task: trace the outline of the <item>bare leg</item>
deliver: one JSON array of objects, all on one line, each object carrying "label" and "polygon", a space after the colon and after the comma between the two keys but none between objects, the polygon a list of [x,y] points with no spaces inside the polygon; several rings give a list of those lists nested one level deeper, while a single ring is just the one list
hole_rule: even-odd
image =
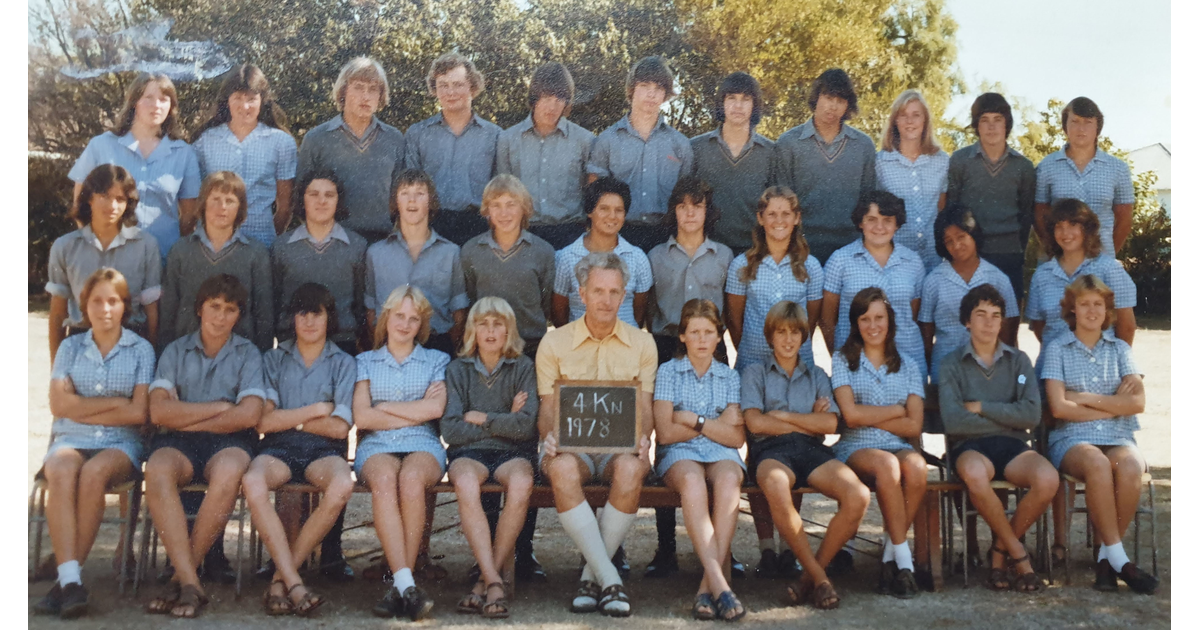
[{"label": "bare leg", "polygon": [[1083,479],[1087,485],[1085,497],[1089,517],[1094,525],[1103,544],[1112,545],[1122,541],[1118,522],[1113,470],[1113,464],[1098,447],[1088,444],[1077,444],[1068,451],[1062,460],[1061,467],[1064,472]]},{"label": "bare leg", "polygon": [[703,465],[694,461],[682,460],[673,464],[668,470],[664,478],[666,485],[680,494],[685,527],[692,541],[697,556],[704,568],[704,577],[700,586],[699,593],[710,592],[720,593],[730,589],[722,571],[722,559],[718,557],[714,536],[713,524],[709,512],[708,489]]},{"label": "bare leg", "polygon": [[585,498],[582,488],[585,479],[589,479],[590,475],[587,467],[578,456],[571,453],[560,453],[552,458],[544,458],[542,462],[542,468],[549,480],[553,491],[556,511],[560,513],[567,512],[584,502]]},{"label": "bare leg", "polygon": [[480,486],[486,481],[488,474],[487,468],[479,462],[464,457],[456,459],[449,467],[449,478],[455,488],[462,531],[480,567],[480,578],[487,584],[502,581],[492,551],[491,532],[480,499]]},{"label": "bare leg", "polygon": [[243,477],[242,484],[253,522],[264,544],[274,559],[278,575],[282,576],[283,582],[293,584],[301,581],[295,566],[291,561],[292,554],[284,525],[279,515],[271,504],[270,492],[290,480],[291,474],[289,467],[282,461],[269,455],[263,454],[254,459]]},{"label": "bare leg", "polygon": [[405,543],[408,566],[415,565],[417,554],[426,530],[427,496],[428,489],[437,483],[443,476],[442,468],[433,455],[423,452],[412,452],[405,456],[398,474],[400,509],[403,516]]},{"label": "bare leg", "polygon": [[[76,535],[75,552],[81,565],[89,555],[99,530],[105,509],[105,492],[112,484],[123,482],[132,475],[133,467],[127,455],[118,449],[105,449],[83,464],[79,477],[76,517]],[[115,556],[119,559],[123,548],[118,548]]]},{"label": "bare leg", "polygon": [[855,452],[848,458],[847,465],[862,477],[875,480],[876,494],[889,539],[895,545],[906,544],[908,525],[904,491],[902,484],[900,460],[891,453],[876,449],[862,449]]},{"label": "bare leg", "polygon": [[817,563],[822,567],[827,567],[835,555],[856,533],[869,506],[870,498],[870,491],[850,468],[838,460],[830,460],[818,467],[808,476],[807,484],[838,502],[839,508],[827,526],[826,534],[815,555]]},{"label": "bare leg", "polygon": [[774,459],[767,459],[760,462],[757,471],[757,483],[767,498],[773,520],[781,536],[802,566],[806,575],[817,585],[828,580],[824,568],[816,559],[809,544],[800,515],[795,508],[792,496],[792,489],[797,480],[791,469]]},{"label": "bare leg", "polygon": [[928,468],[923,456],[913,450],[903,450],[895,454],[900,463],[904,497],[905,501],[905,532],[912,525],[924,500],[928,477]]},{"label": "bare leg", "polygon": [[205,465],[205,476],[208,488],[193,525],[192,534],[192,550],[194,563],[198,564],[216,541],[222,539],[225,527],[230,517],[241,486],[241,480],[250,463],[250,455],[242,448],[230,447],[217,452]]},{"label": "bare leg", "polygon": [[613,457],[608,464],[603,476],[610,484],[608,503],[621,512],[628,514],[637,512],[644,480],[649,471],[649,465],[634,455],[626,454],[621,454]]},{"label": "bare leg", "polygon": [[151,455],[146,465],[145,476],[147,506],[174,570],[175,580],[182,585],[192,585],[199,588],[199,582],[196,572],[197,561],[193,556],[185,515],[179,494],[179,488],[189,483],[193,477],[193,468],[189,460],[175,448],[160,448]]},{"label": "bare leg", "polygon": [[759,540],[773,539],[775,529],[773,521],[771,520],[770,509],[765,496],[760,493],[749,495],[749,504],[758,541]]},{"label": "bare leg", "polygon": [[398,480],[401,461],[395,456],[384,452],[370,456],[361,469],[371,491],[374,523],[378,538],[383,549],[389,569],[395,572],[403,568],[411,568],[405,546],[404,525],[399,507]]},{"label": "bare leg", "polygon": [[48,486],[48,490],[45,507],[45,514],[56,562],[60,564],[73,560],[78,560],[77,553],[78,526],[77,521],[77,503],[76,499],[79,474],[84,462],[82,455],[75,450],[63,448],[58,451],[46,461],[43,468]]},{"label": "bare leg", "polygon": [[721,461],[710,464],[705,467],[706,476],[712,487],[712,519],[717,557],[723,567],[722,575],[728,578],[724,571],[725,563],[729,558],[732,539],[736,529],[740,503],[741,485],[744,478],[744,472],[738,464],[731,461]]},{"label": "bare leg", "polygon": [[493,549],[493,558],[496,569],[500,572],[513,556],[517,538],[524,526],[528,510],[529,500],[533,486],[533,473],[531,464],[523,458],[515,458],[499,466],[494,477],[505,488],[505,502],[497,524]]},{"label": "bare leg", "polygon": [[312,511],[292,544],[292,559],[295,566],[299,567],[332,528],[342,510],[348,502],[353,493],[354,485],[349,464],[339,455],[325,457],[310,463],[305,472],[308,481],[322,490],[322,496],[318,506]]},{"label": "bare leg", "polygon": [[1143,486],[1142,476],[1146,468],[1145,461],[1137,449],[1129,447],[1118,447],[1109,450],[1106,454],[1112,466],[1115,486],[1117,524],[1119,535],[1123,538],[1136,515]]}]

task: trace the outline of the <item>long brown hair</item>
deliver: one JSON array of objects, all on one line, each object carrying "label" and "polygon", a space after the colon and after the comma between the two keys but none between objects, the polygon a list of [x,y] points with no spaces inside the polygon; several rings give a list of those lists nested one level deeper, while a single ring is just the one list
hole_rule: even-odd
[{"label": "long brown hair", "polygon": [[889,373],[897,373],[901,367],[901,357],[895,344],[896,326],[896,316],[893,308],[882,289],[875,287],[868,287],[858,292],[852,300],[848,316],[850,327],[849,336],[840,350],[852,372],[859,369],[862,352],[865,344],[858,326],[858,319],[867,312],[871,304],[882,301],[888,315],[888,329],[885,340],[885,362]]},{"label": "long brown hair", "polygon": [[[787,252],[790,257],[790,264],[794,278],[800,282],[806,282],[809,278],[805,265],[809,252],[809,247],[803,235],[803,222],[798,222],[793,228]],[[769,254],[765,229],[762,225],[756,225],[752,232],[752,246],[746,253],[747,265],[740,271],[740,280],[745,283],[751,282],[756,278],[757,270],[762,261]],[[764,191],[757,202],[757,214],[761,215],[773,199],[782,198],[787,201],[793,213],[800,217],[801,211],[797,195],[789,188],[781,186],[771,186]]]},{"label": "long brown hair", "polygon": [[220,87],[214,112],[192,135],[193,142],[207,130],[230,122],[231,118],[229,100],[232,95],[239,92],[250,92],[261,96],[261,104],[257,121],[290,134],[286,114],[274,99],[269,83],[262,71],[255,64],[245,63],[229,72]]},{"label": "long brown hair", "polygon": [[147,86],[153,81],[169,99],[171,103],[169,111],[158,133],[159,137],[167,137],[174,140],[183,139],[183,134],[179,121],[179,103],[176,89],[170,78],[164,74],[156,74],[142,73],[132,83],[126,93],[124,104],[116,119],[116,123],[112,131],[117,136],[122,136],[128,133],[132,127],[136,111],[136,105],[143,95]]}]

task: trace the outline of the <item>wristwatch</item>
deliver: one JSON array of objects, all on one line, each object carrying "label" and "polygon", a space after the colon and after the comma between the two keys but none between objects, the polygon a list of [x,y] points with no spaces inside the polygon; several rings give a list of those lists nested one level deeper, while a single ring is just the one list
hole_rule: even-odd
[{"label": "wristwatch", "polygon": [[698,433],[702,433],[703,429],[706,419],[704,415],[698,415],[696,423],[694,426],[694,430],[698,432]]},{"label": "wristwatch", "polygon": [[304,430],[304,423],[301,423],[295,427],[295,430],[299,432],[303,432]]}]

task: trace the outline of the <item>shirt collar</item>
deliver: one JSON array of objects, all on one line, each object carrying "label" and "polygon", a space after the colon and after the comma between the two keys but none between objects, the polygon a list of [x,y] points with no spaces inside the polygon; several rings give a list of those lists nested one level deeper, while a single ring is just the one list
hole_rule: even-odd
[{"label": "shirt collar", "polygon": [[[899,263],[901,259],[909,255],[910,251],[915,256],[915,252],[898,244],[893,239],[893,250],[886,263],[883,267],[886,268]],[[849,245],[853,248],[850,253],[855,256],[861,256],[875,261],[866,248],[861,235]]]},{"label": "shirt collar", "polygon": [[[111,250],[123,245],[130,240],[139,239],[141,236],[141,230],[136,226],[124,226],[119,229],[118,233],[110,243],[108,249]],[[81,237],[88,243],[94,245],[100,252],[105,250],[89,224],[79,229]]]},{"label": "shirt collar", "polygon": [[[728,150],[728,144],[724,141],[722,133],[723,123],[718,125],[716,129],[707,134],[710,141],[715,141]],[[757,144],[761,146],[767,146],[768,140],[763,136],[755,131],[755,127],[752,126],[749,141],[752,144]]]},{"label": "shirt collar", "polygon": [[370,360],[377,362],[390,362],[397,367],[402,366],[412,361],[419,362],[427,362],[430,351],[419,343],[414,343],[413,351],[401,362],[397,362],[388,349],[386,342],[381,347],[369,353],[365,353]]},{"label": "shirt collar", "polygon": [[[630,114],[626,114],[615,124],[618,130],[622,129],[631,134],[640,137],[638,131],[632,127],[630,119]],[[661,112],[660,112],[651,134],[657,131],[669,128]]]},{"label": "shirt collar", "polygon": [[[697,249],[696,257],[698,257],[707,251],[716,252],[715,244],[707,237]],[[667,246],[669,250],[672,247],[676,247],[682,252],[686,254],[686,250],[678,244],[674,235],[668,237]],[[621,240],[619,236],[619,242]]]},{"label": "shirt collar", "polygon": [[495,370],[489,373],[480,357],[477,353],[469,357],[464,358],[464,361],[471,363],[480,374],[486,377],[490,376],[499,372],[505,364],[516,364],[516,358],[512,357],[502,356],[496,365]]},{"label": "shirt collar", "polygon": [[790,380],[794,380],[804,375],[808,372],[808,368],[804,361],[798,357],[796,367],[791,377],[789,377],[786,371],[779,364],[773,352],[769,356],[767,363],[769,369],[773,369],[786,378]]},{"label": "shirt collar", "polygon": [[[233,144],[238,145],[246,141],[238,139],[227,122],[218,126],[213,129],[223,136],[224,140]],[[259,121],[247,136],[247,139],[268,132],[271,128]]]},{"label": "shirt collar", "polygon": [[616,322],[612,333],[603,339],[597,339],[592,335],[585,322],[586,315],[574,321],[571,325],[575,326],[573,333],[572,349],[578,348],[583,342],[590,338],[602,343],[610,338],[615,337],[622,343],[628,347],[632,347],[629,328],[632,328],[629,325],[619,319]]},{"label": "shirt collar", "polygon": [[909,166],[916,166],[931,159],[930,154],[921,153],[915,161],[911,161],[898,150],[889,151],[882,150],[877,153],[877,159],[886,162],[897,162]]},{"label": "shirt collar", "polygon": [[[483,127],[482,120],[476,112],[472,111],[471,117],[466,128],[468,128],[472,126]],[[448,127],[448,125],[445,121],[443,112],[439,111],[432,118],[432,124],[445,126]]]},{"label": "shirt collar", "polygon": [[[428,238],[421,248],[421,252],[423,252],[431,247],[438,241],[453,245],[451,241],[440,235],[430,227],[430,234]],[[404,244],[404,240],[403,236],[399,230],[395,229],[392,233],[387,236],[388,241]]]},{"label": "shirt collar", "polygon": [[[213,245],[206,232],[203,219],[199,219],[194,230],[194,233],[203,245],[215,253],[220,253],[214,249]],[[239,226],[234,232],[231,238],[223,245],[222,250],[235,241],[239,241],[245,244],[249,244],[249,239],[242,231]]]},{"label": "shirt collar", "polygon": [[[538,135],[532,119],[532,115],[530,115],[516,125],[518,132],[522,134],[529,132],[536,136]],[[569,127],[567,117],[564,115],[559,117],[555,130],[565,137],[569,135]]]},{"label": "shirt collar", "polygon": [[1069,274],[1062,268],[1061,263],[1057,257],[1052,259],[1054,264],[1052,268],[1053,273],[1063,279],[1069,281],[1086,273],[1086,269],[1099,257],[1095,258],[1085,258],[1083,262],[1077,268],[1073,274]]},{"label": "shirt collar", "polygon": [[[99,362],[103,362],[106,358],[101,355],[100,351],[94,339],[93,330],[89,328],[86,332],[85,351],[85,355],[89,356]],[[126,328],[122,328],[118,341],[110,351],[110,353],[119,352],[119,348],[133,346],[139,338],[136,334]]]},{"label": "shirt collar", "polygon": [[[1106,163],[1113,158],[1097,146],[1092,162]],[[1067,154],[1069,143],[1066,143],[1060,150],[1049,156],[1061,161],[1064,160],[1071,161]]]},{"label": "shirt collar", "polygon": [[[481,235],[480,244],[482,245],[486,245],[491,248],[497,250],[501,249],[494,237],[492,229],[489,229]],[[522,229],[514,246],[523,242],[528,244],[532,243],[529,231]]]},{"label": "shirt collar", "polygon": [[[969,148],[971,157],[979,157],[987,159],[982,147],[982,142],[977,141]],[[1020,153],[1010,145],[1006,143],[1006,153],[1010,156],[1021,157]]]},{"label": "shirt collar", "polygon": [[[959,348],[958,353],[959,359],[963,360],[970,357],[981,365],[984,364],[983,358],[976,353],[974,347],[969,337],[966,342]],[[1005,354],[1015,354],[1015,349],[1001,341],[998,341],[997,349],[993,358],[994,363],[998,363]]]},{"label": "shirt collar", "polygon": [[[354,133],[346,122],[341,114],[337,114],[331,121],[332,123],[328,129],[329,132],[337,131],[344,128],[348,132],[354,135]],[[376,116],[372,115],[372,118],[367,127],[367,132],[370,132],[373,128],[382,125]],[[364,137],[367,135],[365,132]]]},{"label": "shirt collar", "polygon": [[[185,338],[185,347],[189,349],[193,349],[204,357],[207,357],[204,352],[204,347],[200,330],[196,330]],[[218,352],[214,359],[219,359],[228,352],[233,347],[240,344],[242,341],[246,341],[235,333],[231,332],[227,340]]]},{"label": "shirt collar", "polygon": [[348,236],[344,229],[339,223],[335,222],[331,231],[324,241],[317,241],[308,231],[305,224],[301,224],[298,228],[295,229],[291,237],[286,241],[290,244],[301,240],[306,239],[317,245],[327,242],[332,238],[340,240],[349,245],[350,243]]},{"label": "shirt collar", "polygon": [[[824,144],[824,140],[816,131],[812,117],[800,126],[799,134],[799,138],[803,140],[814,136]],[[843,120],[838,132],[829,144],[837,142],[846,135],[847,124]]]},{"label": "shirt collar", "polygon": [[697,374],[694,366],[689,358],[686,355],[674,360],[674,370],[678,373],[689,373],[695,376],[696,380],[702,380],[710,378],[717,378],[718,363],[720,363],[714,356],[708,369],[703,376]]}]

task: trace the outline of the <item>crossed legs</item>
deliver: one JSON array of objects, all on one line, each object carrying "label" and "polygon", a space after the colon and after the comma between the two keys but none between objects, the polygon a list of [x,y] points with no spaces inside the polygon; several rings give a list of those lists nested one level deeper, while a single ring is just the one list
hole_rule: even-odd
[{"label": "crossed legs", "polygon": [[[666,485],[680,494],[684,523],[704,570],[704,577],[697,592],[715,595],[731,590],[723,570],[724,561],[728,555],[737,519],[743,472],[738,464],[728,460],[705,464],[688,460],[675,462],[668,470],[664,478]],[[712,505],[710,514],[709,487],[712,483]]]}]

